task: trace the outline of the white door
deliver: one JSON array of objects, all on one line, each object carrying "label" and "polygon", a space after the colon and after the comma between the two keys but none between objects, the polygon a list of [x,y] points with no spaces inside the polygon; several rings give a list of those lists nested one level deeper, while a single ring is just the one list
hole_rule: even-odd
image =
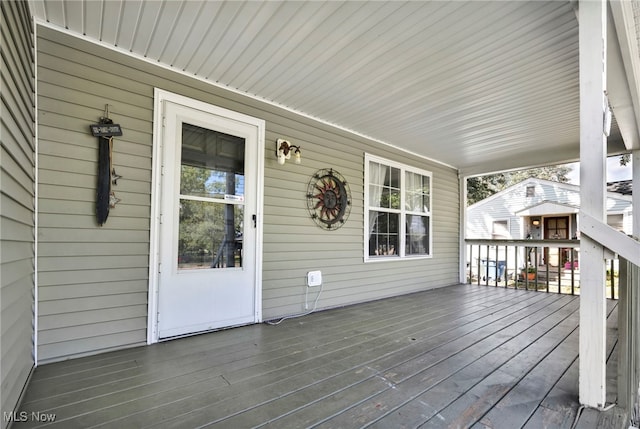
[{"label": "white door", "polygon": [[158,335],[161,339],[256,322],[259,314],[256,297],[256,230],[259,130],[257,126],[231,117],[164,100],[164,126],[162,141],[162,163],[160,204],[158,290]]}]

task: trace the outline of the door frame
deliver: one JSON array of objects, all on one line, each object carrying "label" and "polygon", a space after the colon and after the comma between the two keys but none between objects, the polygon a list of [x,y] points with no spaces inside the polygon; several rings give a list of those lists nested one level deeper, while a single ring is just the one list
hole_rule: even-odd
[{"label": "door frame", "polygon": [[264,120],[233,111],[201,101],[154,87],[152,167],[151,210],[150,231],[149,268],[147,340],[147,344],[157,343],[159,339],[158,321],[159,279],[158,269],[160,261],[160,212],[162,176],[162,168],[164,129],[164,102],[167,101],[254,126],[257,131],[257,147],[249,150],[257,151],[256,197],[256,227],[255,248],[254,309],[255,307],[254,323],[262,323],[262,281],[263,215],[264,176],[265,124]]}]

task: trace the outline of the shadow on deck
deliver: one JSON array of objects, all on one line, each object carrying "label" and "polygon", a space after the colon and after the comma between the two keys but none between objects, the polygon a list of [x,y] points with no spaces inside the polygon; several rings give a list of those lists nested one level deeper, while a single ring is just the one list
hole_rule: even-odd
[{"label": "shadow on deck", "polygon": [[[320,312],[274,326],[259,324],[41,366],[36,369],[20,409],[30,417],[24,422],[16,422],[13,427],[116,428],[160,427],[165,428],[220,427],[229,428],[261,427],[288,428],[313,427],[341,428],[364,427],[388,428],[411,427],[571,428],[578,412],[578,321],[579,297],[491,287],[460,285]],[[609,300],[608,355],[613,364],[617,340],[617,302]],[[602,427],[604,413],[584,412],[577,427]],[[55,415],[53,423],[37,422],[31,412]],[[610,365],[609,381],[615,377],[615,365]]]}]

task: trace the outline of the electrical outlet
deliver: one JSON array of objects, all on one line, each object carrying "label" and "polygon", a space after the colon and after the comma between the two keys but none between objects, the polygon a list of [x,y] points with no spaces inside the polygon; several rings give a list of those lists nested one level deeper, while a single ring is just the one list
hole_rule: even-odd
[{"label": "electrical outlet", "polygon": [[313,287],[320,286],[322,283],[322,275],[321,271],[311,271],[307,273],[307,286],[309,287]]}]

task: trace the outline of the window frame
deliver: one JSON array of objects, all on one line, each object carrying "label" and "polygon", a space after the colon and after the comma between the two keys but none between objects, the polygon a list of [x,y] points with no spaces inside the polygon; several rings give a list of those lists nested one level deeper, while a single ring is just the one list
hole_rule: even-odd
[{"label": "window frame", "polygon": [[[364,162],[364,231],[363,244],[364,262],[382,262],[406,260],[432,259],[434,254],[433,243],[433,216],[434,208],[433,185],[433,172],[409,165],[365,153]],[[400,169],[400,209],[374,207],[370,205],[370,165],[371,161],[392,168]],[[371,236],[370,211],[380,211],[399,214],[398,251],[396,255],[369,255],[369,241]],[[406,223],[408,215],[416,215],[428,217],[428,242],[429,250],[428,254],[406,254],[406,248],[407,230]],[[407,191],[406,176],[407,172],[429,177],[429,205],[427,213],[409,210],[406,206]]]},{"label": "window frame", "polygon": [[525,197],[528,198],[532,198],[536,196],[536,186],[533,184],[529,184],[531,185],[527,185],[525,191]]}]

